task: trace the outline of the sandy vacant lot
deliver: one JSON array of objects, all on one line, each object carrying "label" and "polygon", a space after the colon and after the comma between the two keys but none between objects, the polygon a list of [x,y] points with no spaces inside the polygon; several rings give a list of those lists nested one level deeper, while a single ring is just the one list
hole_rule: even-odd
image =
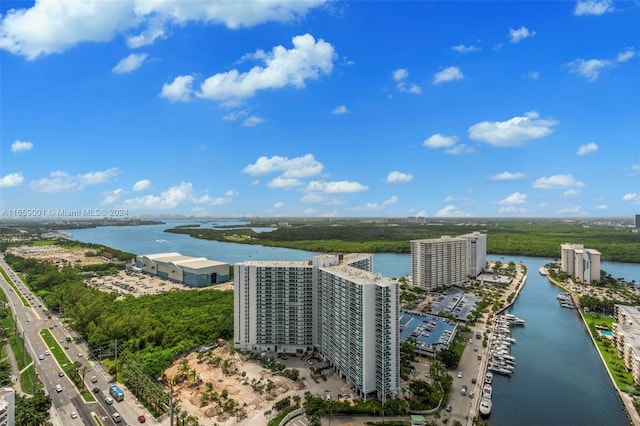
[{"label": "sandy vacant lot", "polygon": [[[203,354],[193,353],[186,357],[186,362],[180,359],[164,373],[167,379],[184,377],[173,386],[173,394],[181,409],[198,418],[200,423],[205,425],[216,424],[223,426],[257,424],[264,424],[277,415],[277,410],[273,409],[275,403],[287,397],[298,395],[304,401],[304,393],[308,391],[315,395],[330,395],[335,399],[339,394],[350,392],[343,381],[332,375],[330,369],[325,369],[327,381],[315,380],[311,377],[309,364],[297,358],[289,358],[283,362],[287,368],[296,368],[300,373],[300,380],[294,381],[270,371],[241,353],[234,351],[225,345]],[[234,417],[223,410],[224,405],[236,407]],[[226,398],[220,397],[225,389],[227,394]],[[323,366],[315,362],[314,367]],[[165,391],[169,393],[171,389],[167,387]]]}]

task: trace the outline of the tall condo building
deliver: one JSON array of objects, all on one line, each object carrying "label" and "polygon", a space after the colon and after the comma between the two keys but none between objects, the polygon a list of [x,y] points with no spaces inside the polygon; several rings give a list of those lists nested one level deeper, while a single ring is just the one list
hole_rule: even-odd
[{"label": "tall condo building", "polygon": [[15,426],[15,393],[14,389],[9,387],[0,388],[0,426]]},{"label": "tall condo building", "polygon": [[234,264],[234,336],[236,348],[255,351],[295,352],[300,353],[315,350],[354,391],[363,398],[375,397],[383,401],[399,396],[400,384],[399,329],[399,296],[398,283],[373,272],[373,257],[369,254],[328,254],[315,256],[310,262],[251,261]]},{"label": "tall condo building", "polygon": [[600,253],[593,249],[586,249],[580,244],[561,244],[561,271],[576,278],[580,281],[588,284],[595,280],[601,279]]},{"label": "tall condo building", "polygon": [[411,249],[411,259],[412,267],[411,272],[413,284],[429,291],[454,285],[462,285],[467,277],[467,238],[443,236],[439,238],[415,240],[410,241]]},{"label": "tall condo building", "polygon": [[457,238],[462,238],[466,240],[466,252],[467,276],[473,278],[477,277],[483,270],[487,262],[487,235],[479,232],[473,232],[473,233],[461,235]]}]

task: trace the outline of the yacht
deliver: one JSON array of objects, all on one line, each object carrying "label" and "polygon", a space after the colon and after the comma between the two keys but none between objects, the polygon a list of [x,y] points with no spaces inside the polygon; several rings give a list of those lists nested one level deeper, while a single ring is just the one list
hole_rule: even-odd
[{"label": "yacht", "polygon": [[491,399],[484,397],[481,400],[480,406],[479,410],[481,414],[485,416],[489,415],[491,411],[492,405]]},{"label": "yacht", "polygon": [[484,398],[488,398],[490,399],[492,395],[492,387],[490,384],[486,383],[483,388],[482,397]]},{"label": "yacht", "polygon": [[487,372],[485,378],[485,383],[490,384],[492,383],[493,377],[493,373],[491,372]]}]

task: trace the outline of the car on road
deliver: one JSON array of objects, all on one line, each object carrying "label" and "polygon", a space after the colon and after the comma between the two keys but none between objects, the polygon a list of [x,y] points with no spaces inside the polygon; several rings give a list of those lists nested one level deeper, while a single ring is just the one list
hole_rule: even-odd
[{"label": "car on road", "polygon": [[49,356],[50,355],[50,351],[46,350],[45,353],[46,356]]},{"label": "car on road", "polygon": [[471,390],[469,393],[469,398],[473,398],[474,394],[473,390],[472,392]]},{"label": "car on road", "polygon": [[62,392],[63,390],[62,386],[59,384],[57,384],[55,388],[55,391],[58,393]]},{"label": "car on road", "polygon": [[71,416],[72,419],[74,419],[78,417],[78,413],[74,411],[75,412],[72,412],[70,416]]},{"label": "car on road", "polygon": [[92,376],[90,379],[91,383],[97,383],[98,380],[96,376]]},{"label": "car on road", "polygon": [[105,401],[108,405],[112,405],[114,401],[111,397],[107,397],[106,396]]},{"label": "car on road", "polygon": [[446,411],[450,412],[452,409],[452,408],[451,404],[447,404],[446,409],[445,407]]},{"label": "car on road", "polygon": [[100,388],[98,387],[94,387],[93,390],[94,393],[98,393],[100,392]]},{"label": "car on road", "polygon": [[461,395],[464,396],[466,395],[467,391],[467,386],[465,385],[463,385],[461,389]]},{"label": "car on road", "polygon": [[117,412],[112,414],[112,417],[115,423],[120,423],[122,419],[119,413],[118,414]]},{"label": "car on road", "polygon": [[42,354],[40,354],[38,358],[40,359],[38,360],[44,360],[44,355]]},{"label": "car on road", "polygon": [[461,371],[459,371],[457,376],[458,378],[462,378],[463,376],[463,372]]},{"label": "car on road", "polygon": [[64,372],[60,371],[59,373],[58,371],[58,377],[64,377],[65,373],[64,375]]},{"label": "car on road", "polygon": [[146,421],[146,419],[144,415],[139,415],[138,418],[138,422],[141,423],[145,423]]}]

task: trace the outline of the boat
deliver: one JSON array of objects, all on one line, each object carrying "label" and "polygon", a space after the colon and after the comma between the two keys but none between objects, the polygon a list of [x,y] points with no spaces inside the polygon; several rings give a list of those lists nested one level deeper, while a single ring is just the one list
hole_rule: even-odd
[{"label": "boat", "polygon": [[488,383],[484,385],[482,394],[483,398],[485,397],[490,399],[492,395],[492,386]]},{"label": "boat", "polygon": [[490,384],[492,383],[493,377],[493,373],[489,372],[487,372],[485,378],[485,383]]},{"label": "boat", "polygon": [[488,369],[493,372],[496,373],[504,375],[509,375],[513,374],[513,369],[510,369],[502,366],[498,366],[491,365]]},{"label": "boat", "polygon": [[479,410],[482,415],[486,416],[490,414],[492,406],[492,401],[488,398],[482,397],[480,405]]}]

